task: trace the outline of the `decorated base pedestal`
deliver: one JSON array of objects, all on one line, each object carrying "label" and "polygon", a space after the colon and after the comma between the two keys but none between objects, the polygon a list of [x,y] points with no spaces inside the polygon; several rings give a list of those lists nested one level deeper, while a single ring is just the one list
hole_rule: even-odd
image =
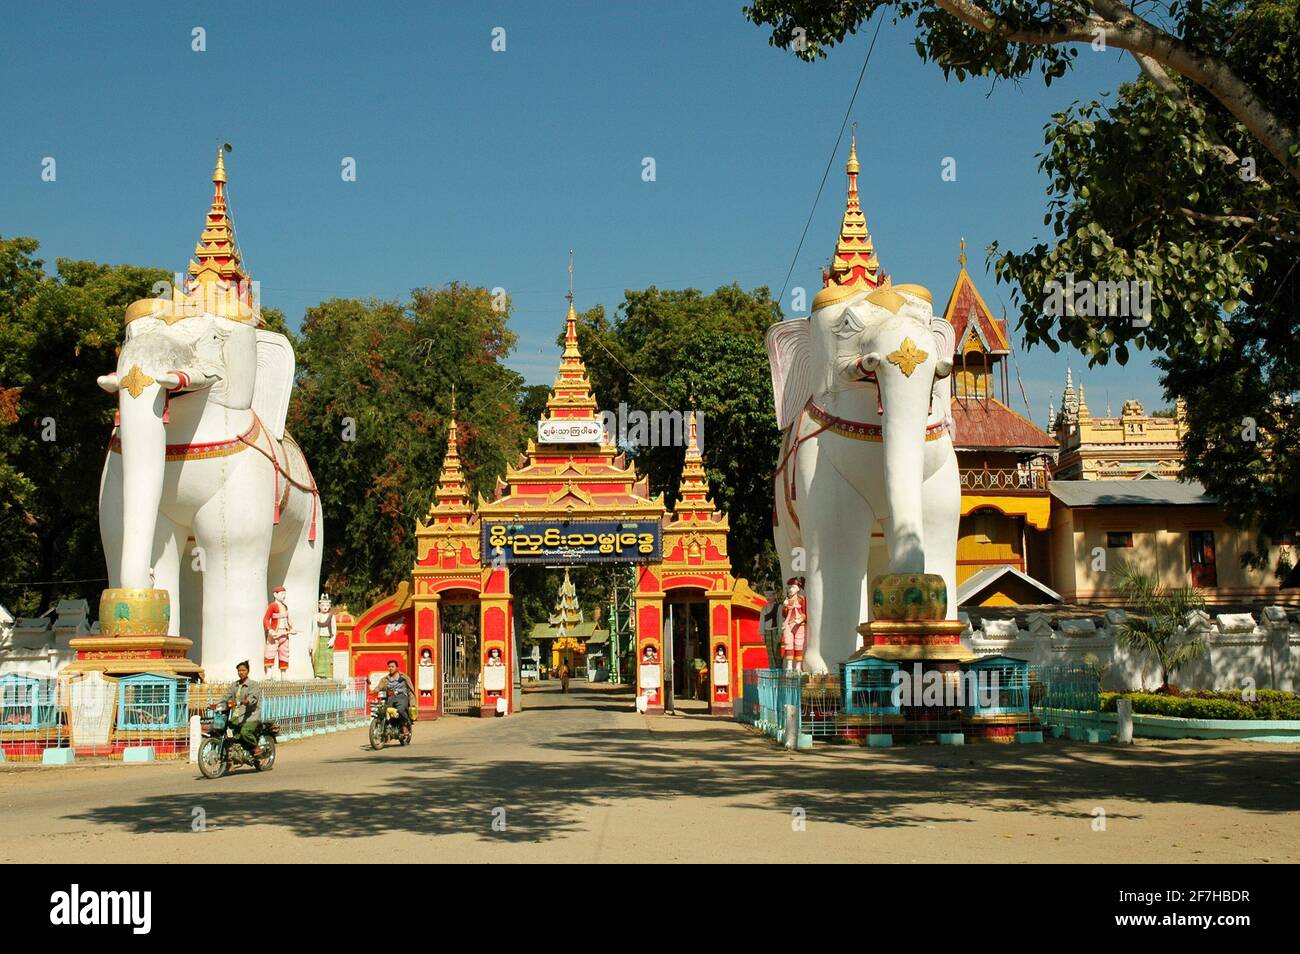
[{"label": "decorated base pedestal", "polygon": [[100,634],[71,640],[70,645],[77,653],[76,659],[65,668],[66,673],[97,671],[110,676],[123,676],[146,672],[174,674],[197,680],[202,678],[203,670],[186,656],[192,645],[192,639],[166,635],[171,616],[167,590],[140,588],[136,589],[105,589],[100,600]]},{"label": "decorated base pedestal", "polygon": [[943,743],[959,744],[967,740],[1013,741],[1018,733],[1037,727],[1028,703],[1028,671],[1025,662],[1007,657],[982,657],[961,644],[962,621],[947,619],[947,589],[942,577],[932,574],[890,574],[873,580],[873,620],[858,627],[864,646],[848,660],[848,665],[871,658],[897,667],[890,679],[899,690],[896,702],[874,719],[868,734],[934,738]]}]

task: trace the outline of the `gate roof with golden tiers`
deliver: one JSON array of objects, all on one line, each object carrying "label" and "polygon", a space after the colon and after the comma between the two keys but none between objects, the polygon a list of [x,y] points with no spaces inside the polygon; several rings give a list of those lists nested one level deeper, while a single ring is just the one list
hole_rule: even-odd
[{"label": "gate roof with golden tiers", "polygon": [[[719,596],[732,593],[737,581],[732,577],[727,545],[729,522],[712,501],[704,468],[696,415],[692,409],[678,502],[669,509],[662,494],[651,495],[648,481],[609,438],[578,444],[529,439],[525,454],[497,480],[493,498],[471,503],[460,462],[456,420],[450,423],[447,449],[434,501],[424,520],[417,523],[416,591],[436,594],[450,590],[484,591],[492,569],[484,566],[480,539],[483,520],[659,520],[663,538],[662,563],[642,567],[642,593],[681,587],[701,588]],[[578,341],[574,306],[570,303],[566,317],[564,345],[559,369],[541,421],[599,423],[598,409]]]}]

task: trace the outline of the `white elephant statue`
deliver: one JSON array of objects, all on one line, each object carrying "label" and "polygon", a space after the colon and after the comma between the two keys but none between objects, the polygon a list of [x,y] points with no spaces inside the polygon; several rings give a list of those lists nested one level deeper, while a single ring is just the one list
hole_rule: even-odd
[{"label": "white elephant statue", "polygon": [[[871,618],[871,580],[876,573],[936,573],[947,583],[948,619],[956,619],[956,545],[960,511],[960,481],[951,432],[950,391],[954,337],[950,323],[934,315],[929,291],[915,284],[871,289],[834,288],[829,302],[816,301],[810,318],[783,321],[769,328],[767,339],[778,423],[784,434],[775,479],[774,536],[784,578],[806,576],[807,634],[804,668],[822,674],[851,655],[858,646],[857,625]],[[888,549],[888,567],[870,565],[872,534],[879,520]]]},{"label": "white elephant statue", "polygon": [[101,478],[100,525],[111,587],[154,587],[168,590],[172,604],[169,633],[194,639],[196,656],[208,679],[234,678],[236,663],[246,659],[260,673],[265,642],[262,622],[269,595],[278,586],[285,586],[292,627],[288,677],[311,679],[310,652],[324,540],[324,526],[315,484],[303,454],[284,429],[296,364],[290,342],[282,335],[257,328],[258,313],[189,307],[163,299],[146,299],[128,308],[126,335],[115,372],[99,378],[100,387],[118,396],[119,420]]}]

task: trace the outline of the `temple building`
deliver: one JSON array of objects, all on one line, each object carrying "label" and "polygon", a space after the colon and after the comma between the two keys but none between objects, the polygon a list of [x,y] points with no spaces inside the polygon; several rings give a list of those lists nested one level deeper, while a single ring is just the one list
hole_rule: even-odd
[{"label": "temple building", "polygon": [[554,610],[549,614],[547,622],[534,624],[528,637],[540,647],[542,659],[552,672],[558,671],[561,665],[565,665],[572,674],[588,670],[589,662],[597,663],[596,655],[608,642],[608,631],[600,627],[598,619],[586,621],[574,586],[566,566],[558,591]]},{"label": "temple building", "polygon": [[1049,409],[1049,431],[1060,444],[1053,475],[1055,479],[1071,480],[1126,479],[1178,479],[1182,471],[1182,443],[1186,430],[1186,408],[1180,400],[1170,416],[1147,415],[1140,401],[1126,400],[1118,417],[1112,416],[1109,409],[1104,417],[1093,417],[1088,407],[1082,382],[1075,394],[1072,372],[1068,370],[1059,413]]},{"label": "temple building", "polygon": [[957,558],[958,604],[999,605],[1054,602],[1057,596],[1040,583],[1050,575],[1050,506],[1047,482],[1057,441],[1011,408],[1008,361],[1013,351],[1005,319],[994,318],[966,269],[965,239],[961,241],[959,271],[943,315],[956,332],[951,407],[962,492]]}]

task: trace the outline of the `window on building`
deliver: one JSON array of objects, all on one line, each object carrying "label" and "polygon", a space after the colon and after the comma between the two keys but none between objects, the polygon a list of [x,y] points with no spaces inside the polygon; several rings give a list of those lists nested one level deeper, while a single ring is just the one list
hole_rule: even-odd
[{"label": "window on building", "polygon": [[1189,540],[1192,586],[1211,588],[1217,586],[1217,575],[1214,536],[1214,531],[1189,531]]},{"label": "window on building", "polygon": [[1107,548],[1112,549],[1133,547],[1133,533],[1130,531],[1107,531]]}]

